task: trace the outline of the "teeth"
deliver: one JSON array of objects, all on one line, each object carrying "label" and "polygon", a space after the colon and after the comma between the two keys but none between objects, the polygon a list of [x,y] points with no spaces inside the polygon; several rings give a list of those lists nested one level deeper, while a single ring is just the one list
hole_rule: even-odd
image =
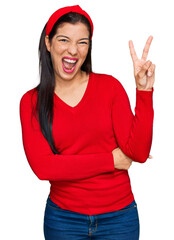
[{"label": "teeth", "polygon": [[77,60],[73,60],[64,58],[63,60],[69,63],[75,63],[76,61]]}]

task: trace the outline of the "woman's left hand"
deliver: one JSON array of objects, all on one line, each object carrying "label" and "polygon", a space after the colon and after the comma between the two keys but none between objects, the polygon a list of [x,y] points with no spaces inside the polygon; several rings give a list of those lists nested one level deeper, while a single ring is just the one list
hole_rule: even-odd
[{"label": "woman's left hand", "polygon": [[152,62],[148,60],[149,61],[146,61],[150,46],[151,43],[153,38],[152,36],[149,36],[145,45],[141,59],[138,59],[137,55],[136,54],[132,40],[129,41],[129,44],[130,52],[133,62],[134,69],[134,73],[136,84],[137,89],[139,90],[152,91],[152,89],[155,79],[155,64],[152,64]]}]

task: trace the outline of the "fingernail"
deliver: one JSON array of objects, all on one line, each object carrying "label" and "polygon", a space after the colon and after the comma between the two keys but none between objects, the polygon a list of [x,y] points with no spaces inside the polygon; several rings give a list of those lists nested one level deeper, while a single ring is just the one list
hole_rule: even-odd
[{"label": "fingernail", "polygon": [[152,72],[148,72],[147,74],[149,77],[152,76]]}]

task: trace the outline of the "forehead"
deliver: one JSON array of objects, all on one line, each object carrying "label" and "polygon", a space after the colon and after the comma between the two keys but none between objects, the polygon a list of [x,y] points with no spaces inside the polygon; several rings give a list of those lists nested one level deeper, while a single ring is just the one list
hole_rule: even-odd
[{"label": "forehead", "polygon": [[71,38],[76,38],[89,37],[89,31],[86,25],[86,24],[80,22],[74,23],[76,24],[68,23],[64,22],[66,23],[61,23],[58,27],[56,32],[56,36],[57,35],[61,34],[67,36]]}]

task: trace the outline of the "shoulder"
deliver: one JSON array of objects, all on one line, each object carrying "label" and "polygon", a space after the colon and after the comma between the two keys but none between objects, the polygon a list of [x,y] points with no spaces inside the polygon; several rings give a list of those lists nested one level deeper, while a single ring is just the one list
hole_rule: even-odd
[{"label": "shoulder", "polygon": [[29,90],[23,94],[20,100],[20,107],[24,105],[26,106],[31,104],[31,102],[35,102],[37,97],[37,92],[36,88],[36,87]]},{"label": "shoulder", "polygon": [[93,77],[97,80],[100,85],[101,83],[104,87],[109,88],[112,90],[113,89],[115,90],[113,91],[118,90],[118,91],[120,90],[122,91],[124,89],[123,86],[119,80],[113,76],[108,74],[98,73],[92,73]]}]

